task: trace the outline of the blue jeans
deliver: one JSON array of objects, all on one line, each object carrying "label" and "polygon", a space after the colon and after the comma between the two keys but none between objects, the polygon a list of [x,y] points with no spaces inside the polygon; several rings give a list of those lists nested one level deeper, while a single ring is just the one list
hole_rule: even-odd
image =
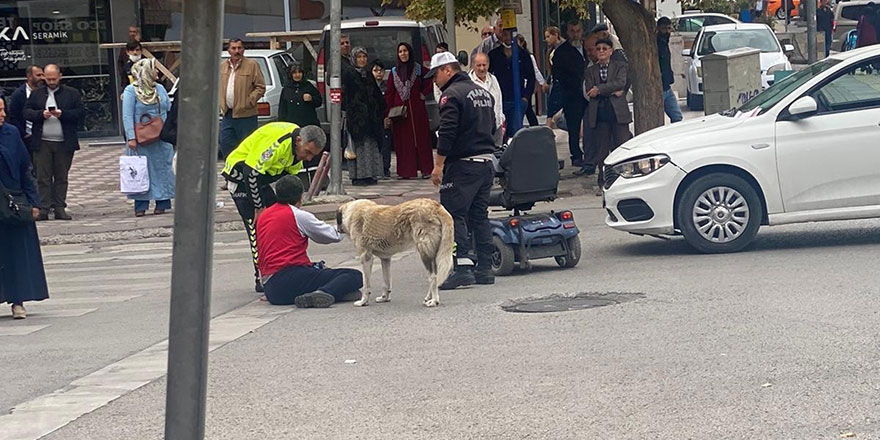
[{"label": "blue jeans", "polygon": [[824,32],[825,40],[825,55],[827,58],[830,54],[830,50],[831,50],[833,35],[832,37],[832,30],[827,28]]},{"label": "blue jeans", "polygon": [[220,151],[223,158],[227,157],[243,140],[258,128],[258,116],[242,118],[233,118],[231,110],[221,119],[219,140],[220,146]]},{"label": "blue jeans", "polygon": [[[135,212],[147,211],[149,207],[150,201],[148,200],[134,200],[134,208]],[[157,200],[155,203],[156,209],[171,210],[171,200]]]},{"label": "blue jeans", "polygon": [[663,91],[664,110],[666,114],[670,119],[672,123],[680,122],[683,118],[680,107],[678,103],[677,99],[674,93],[671,88]]}]

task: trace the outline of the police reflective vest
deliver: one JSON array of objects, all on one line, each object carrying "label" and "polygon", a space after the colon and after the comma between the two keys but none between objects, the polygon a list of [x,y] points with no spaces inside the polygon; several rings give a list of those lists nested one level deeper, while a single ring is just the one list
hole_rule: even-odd
[{"label": "police reflective vest", "polygon": [[280,176],[284,174],[297,174],[302,168],[302,162],[295,157],[295,149],[294,144],[299,128],[296,124],[284,122],[274,122],[262,126],[242,141],[240,145],[227,157],[223,171],[224,175],[231,175],[234,167],[242,162],[255,172],[259,174],[271,176]]}]

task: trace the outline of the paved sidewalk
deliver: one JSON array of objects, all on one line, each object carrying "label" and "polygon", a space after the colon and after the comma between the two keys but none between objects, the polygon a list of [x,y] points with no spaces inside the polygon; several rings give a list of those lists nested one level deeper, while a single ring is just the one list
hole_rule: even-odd
[{"label": "paved sidewalk", "polygon": [[[121,234],[134,234],[152,230],[155,235],[168,235],[173,224],[173,211],[161,216],[152,215],[152,207],[145,217],[134,218],[133,203],[119,192],[118,171],[118,158],[122,153],[121,147],[111,146],[97,146],[89,147],[85,146],[75,155],[70,174],[68,210],[75,219],[67,222],[52,220],[38,223],[39,232],[43,243],[60,243],[98,241],[125,238]],[[349,196],[358,199],[375,199],[377,203],[394,204],[419,197],[436,198],[439,193],[429,180],[397,180],[393,174],[392,180],[382,180],[376,185],[365,187],[350,186],[346,171],[343,177],[344,189]],[[568,161],[567,134],[563,131],[556,129],[558,157],[566,160],[566,168],[561,171],[562,179],[559,189],[560,197],[573,196],[595,191],[595,177],[585,178],[576,178]],[[240,219],[228,191],[220,190],[218,185],[217,194],[218,207],[215,212],[215,223],[226,229],[239,228]],[[339,203],[310,204],[304,208],[324,219],[332,219]],[[392,175],[397,167],[393,158]],[[218,162],[218,174],[223,164]],[[154,230],[164,230],[158,233]]]}]

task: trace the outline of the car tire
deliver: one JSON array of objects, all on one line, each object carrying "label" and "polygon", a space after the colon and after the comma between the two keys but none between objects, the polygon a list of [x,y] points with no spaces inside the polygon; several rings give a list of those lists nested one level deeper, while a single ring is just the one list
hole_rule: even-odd
[{"label": "car tire", "polygon": [[568,239],[568,251],[566,255],[554,257],[556,262],[560,267],[568,268],[575,267],[579,262],[581,255],[581,245],[579,237],[576,236]]},{"label": "car tire", "polygon": [[741,251],[754,240],[761,223],[763,212],[761,201],[755,189],[741,177],[726,173],[713,173],[697,178],[684,189],[678,202],[676,216],[680,230],[689,244],[697,250],[704,253],[728,253]]},{"label": "car tire", "polygon": [[785,18],[785,13],[786,5],[784,4],[780,6],[780,8],[776,11],[775,15],[778,20],[784,20]]},{"label": "car tire", "polygon": [[492,270],[495,276],[502,276],[509,275],[513,271],[515,264],[515,254],[512,247],[503,242],[501,238],[497,236],[493,236],[493,243],[494,249],[492,257]]}]

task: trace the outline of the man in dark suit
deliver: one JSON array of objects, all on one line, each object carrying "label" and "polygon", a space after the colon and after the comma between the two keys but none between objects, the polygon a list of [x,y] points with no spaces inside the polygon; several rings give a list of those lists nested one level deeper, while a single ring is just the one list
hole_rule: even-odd
[{"label": "man in dark suit", "polygon": [[[563,112],[568,130],[571,161],[574,167],[584,167],[583,157],[584,153],[581,147],[580,134],[580,128],[584,113],[586,102],[583,96],[582,87],[584,77],[585,61],[585,51],[582,44],[583,32],[583,26],[579,20],[573,20],[568,23],[567,32],[568,39],[559,45],[554,51],[552,61],[554,78],[561,90]],[[583,170],[591,174],[593,170]]]},{"label": "man in dark suit", "polygon": [[8,122],[15,126],[18,130],[26,146],[30,149],[30,142],[32,126],[31,122],[25,120],[23,114],[25,104],[31,93],[44,85],[44,74],[43,70],[40,66],[32,65],[26,69],[26,82],[16,89],[11,96],[8,107]]},{"label": "man in dark suit", "polygon": [[74,153],[79,147],[77,131],[84,118],[85,110],[79,90],[60,84],[62,75],[59,66],[50,63],[43,69],[46,86],[33,91],[25,104],[24,119],[32,123],[32,132],[30,148],[34,153],[35,166],[42,207],[38,220],[48,220],[49,208],[54,209],[54,218],[58,220],[72,220],[65,210],[68,185],[68,175]]},{"label": "man in dark suit", "polygon": [[628,80],[627,62],[612,59],[613,43],[607,39],[600,39],[596,43],[597,62],[590,66],[586,71],[584,88],[590,100],[587,112],[587,118],[595,136],[597,151],[597,165],[600,169],[599,176],[600,186],[603,179],[601,171],[604,161],[610,152],[632,137],[629,128],[632,117],[626,99],[626,91]]}]

